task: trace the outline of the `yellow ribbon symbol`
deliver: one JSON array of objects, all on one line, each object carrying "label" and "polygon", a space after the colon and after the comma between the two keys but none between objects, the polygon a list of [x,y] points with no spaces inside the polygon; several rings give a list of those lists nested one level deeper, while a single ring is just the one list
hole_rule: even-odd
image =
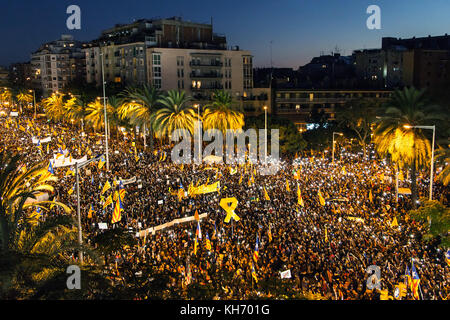
[{"label": "yellow ribbon symbol", "polygon": [[225,198],[221,199],[220,204],[221,207],[225,210],[227,214],[224,221],[225,223],[229,223],[230,219],[232,218],[236,221],[240,220],[239,216],[234,213],[234,209],[235,210],[239,201],[234,197],[230,198]]}]

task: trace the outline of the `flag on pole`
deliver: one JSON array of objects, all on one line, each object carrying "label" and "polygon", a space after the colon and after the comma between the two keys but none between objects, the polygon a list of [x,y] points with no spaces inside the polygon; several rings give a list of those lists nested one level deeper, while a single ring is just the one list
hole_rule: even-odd
[{"label": "flag on pole", "polygon": [[271,200],[267,192],[265,186],[264,189],[264,194],[265,200],[270,201]]},{"label": "flag on pole", "polygon": [[406,268],[405,272],[406,280],[406,284],[408,288],[411,288],[412,287],[412,283],[411,274],[409,269],[407,265]]},{"label": "flag on pole", "polygon": [[286,191],[289,192],[291,191],[290,188],[288,180],[286,178]]},{"label": "flag on pole", "polygon": [[369,201],[373,203],[372,189],[371,191],[370,189],[369,194]]},{"label": "flag on pole", "polygon": [[208,233],[206,233],[206,244],[205,246],[208,251],[211,251],[212,248],[210,239]]},{"label": "flag on pole", "polygon": [[88,216],[87,216],[90,220],[92,217],[92,215],[94,212],[93,206],[92,203],[88,212]]},{"label": "flag on pole", "polygon": [[113,203],[113,200],[111,194],[106,198],[105,204],[104,202],[103,206],[103,210],[104,209],[109,205]]},{"label": "flag on pole", "polygon": [[269,243],[273,242],[272,241],[272,237],[271,228],[269,224],[268,233]]},{"label": "flag on pole", "polygon": [[198,222],[199,222],[199,216],[197,208],[194,215],[195,220]]},{"label": "flag on pole", "polygon": [[120,198],[122,198],[119,196],[116,202],[116,204],[114,208],[113,214],[111,222],[113,224],[119,222],[121,219],[121,212],[123,209],[122,202]]},{"label": "flag on pole", "polygon": [[252,277],[255,281],[257,283],[258,281],[257,274],[254,267],[253,263],[252,262],[252,267],[251,271]]},{"label": "flag on pole", "polygon": [[111,186],[108,180],[103,187],[101,193],[102,194],[103,194],[108,190],[112,187]]},{"label": "flag on pole", "polygon": [[450,250],[449,248],[445,254],[445,260],[448,266],[450,266]]},{"label": "flag on pole", "polygon": [[298,182],[297,184],[297,191],[298,201],[298,205],[304,207],[304,203],[302,199],[301,192],[299,188]]},{"label": "flag on pole", "polygon": [[319,202],[321,206],[325,206],[325,200],[322,195],[320,190],[319,188],[318,194]]},{"label": "flag on pole", "polygon": [[256,263],[258,259],[259,255],[259,239],[257,235],[255,247],[253,255],[253,259],[255,262]]},{"label": "flag on pole", "polygon": [[102,168],[106,162],[106,161],[104,157],[105,156],[102,156],[99,161],[98,168],[98,169],[102,169]]},{"label": "flag on pole", "polygon": [[398,223],[396,217],[394,217],[393,221],[391,223],[391,227],[397,227],[398,225]]},{"label": "flag on pole", "polygon": [[419,299],[419,291],[420,279],[418,275],[417,271],[414,265],[413,261],[412,260],[412,284],[411,291],[412,289],[414,299]]},{"label": "flag on pole", "polygon": [[52,174],[54,174],[53,166],[52,165],[51,161],[49,161],[48,171],[47,169],[47,171]]}]

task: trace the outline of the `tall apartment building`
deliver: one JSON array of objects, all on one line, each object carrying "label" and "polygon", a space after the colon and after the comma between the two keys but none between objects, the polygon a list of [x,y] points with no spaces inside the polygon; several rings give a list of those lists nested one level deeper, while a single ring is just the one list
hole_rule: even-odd
[{"label": "tall apartment building", "polygon": [[382,38],[382,49],[360,50],[355,51],[356,61],[355,67],[358,80],[361,83],[367,88],[396,88],[406,86],[414,86],[418,88],[425,88],[432,92],[445,89],[450,83],[450,37],[446,34],[443,36],[403,39],[389,38]]},{"label": "tall apartment building", "polygon": [[227,90],[237,97],[241,97],[253,87],[253,66],[250,52],[240,50],[236,47],[228,49],[225,36],[214,33],[212,24],[198,23],[184,21],[179,18],[175,17],[167,19],[142,19],[126,25],[117,25],[110,29],[104,30],[99,38],[85,45],[84,51],[86,59],[86,78],[89,83],[101,84],[101,53],[104,58],[105,82],[119,82],[125,84],[142,84],[147,83],[163,90],[176,89],[184,90],[198,99],[208,98],[212,90],[219,89]]},{"label": "tall apartment building", "polygon": [[357,50],[354,52],[355,56],[355,72],[360,85],[367,88],[392,88],[399,87],[404,85],[403,76],[403,55],[406,49],[402,47],[395,47],[397,48],[383,49],[379,49]]},{"label": "tall apartment building", "polygon": [[164,90],[175,89],[184,90],[197,100],[206,100],[214,90],[224,90],[229,92],[236,98],[246,97],[253,87],[252,57],[249,51],[233,50],[215,50],[159,48],[148,48],[147,51],[148,62],[147,66],[149,83],[158,88]]},{"label": "tall apartment building", "polygon": [[86,68],[85,55],[81,50],[81,43],[74,40],[72,36],[68,35],[62,35],[61,39],[44,44],[35,52],[31,55],[31,62],[33,70],[34,80],[36,86],[43,90],[44,94],[48,94],[62,89],[70,82],[79,79],[81,80],[85,78],[85,72]]}]

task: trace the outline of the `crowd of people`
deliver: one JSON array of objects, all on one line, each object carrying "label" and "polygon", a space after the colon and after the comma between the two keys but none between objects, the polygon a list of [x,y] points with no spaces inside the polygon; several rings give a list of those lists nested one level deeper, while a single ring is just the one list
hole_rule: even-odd
[{"label": "crowd of people", "polygon": [[[137,244],[112,253],[107,268],[113,272],[118,285],[131,282],[127,275],[138,275],[149,270],[156,275],[166,275],[167,281],[164,298],[187,298],[190,286],[207,293],[207,298],[220,299],[281,298],[299,297],[303,293],[317,294],[326,299],[379,299],[379,291],[367,288],[368,266],[377,265],[381,272],[381,288],[392,296],[396,285],[405,282],[405,269],[413,262],[420,278],[420,299],[448,299],[450,294],[450,274],[443,251],[433,242],[422,240],[424,227],[408,217],[408,212],[412,207],[410,195],[401,195],[396,202],[393,167],[370,151],[366,159],[342,149],[334,164],[323,154],[298,153],[296,157],[282,155],[278,171],[272,175],[260,175],[258,164],[174,164],[170,157],[171,147],[155,143],[155,152],[143,148],[141,139],[129,134],[111,135],[109,147],[109,170],[95,163],[80,170],[80,198],[84,241],[95,246],[92,239],[103,231],[98,224],[106,222],[108,228],[126,228],[135,236],[138,232],[180,218],[206,214],[205,218],[175,225],[138,238]],[[86,155],[90,158],[105,152],[102,134],[81,134],[80,128],[73,125],[21,118],[1,118],[0,123],[0,149],[23,153],[27,168],[38,162],[53,160],[60,149],[67,150],[75,160]],[[76,209],[76,192],[69,192],[75,185],[74,167],[53,168],[58,178],[54,198]],[[108,195],[119,187],[113,182],[135,177],[137,181],[126,185],[121,220],[115,224],[111,223],[115,202],[105,208],[103,204]],[[238,203],[235,212],[240,219],[224,223],[226,213],[219,203],[221,198],[237,197]],[[194,195],[186,194],[190,185],[211,184],[220,181],[220,192]],[[447,204],[449,191],[436,181],[434,197]],[[417,181],[420,196],[427,196],[429,180],[424,172]],[[51,140],[47,153],[47,143],[38,144],[32,142],[32,137],[43,139],[50,136]],[[194,246],[198,224],[202,235],[195,254]],[[102,195],[102,188],[107,181],[113,186]],[[290,277],[281,279],[280,272],[290,270]],[[211,249],[206,248],[206,233],[211,241]],[[258,238],[258,259],[253,258]],[[413,299],[409,289],[405,299]],[[402,184],[408,186],[407,174]],[[399,226],[391,225],[395,217]],[[55,207],[49,214],[58,214]],[[181,197],[178,191],[182,187],[184,191]],[[299,204],[299,189],[303,205]],[[325,202],[319,201],[319,191]],[[137,294],[134,298],[145,298]]]}]

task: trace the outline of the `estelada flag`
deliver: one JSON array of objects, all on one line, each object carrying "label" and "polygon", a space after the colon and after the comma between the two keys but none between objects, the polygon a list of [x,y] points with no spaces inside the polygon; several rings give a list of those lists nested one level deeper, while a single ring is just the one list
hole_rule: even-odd
[{"label": "estelada flag", "polygon": [[419,289],[420,279],[417,272],[412,260],[412,280],[411,289],[413,293],[413,295],[415,299],[419,299]]},{"label": "estelada flag", "polygon": [[102,192],[101,190],[101,194],[103,194],[108,190],[112,187],[111,186],[108,180],[103,187]]},{"label": "estelada flag", "polygon": [[111,222],[113,224],[119,222],[121,219],[121,212],[123,209],[122,203],[120,198],[122,198],[119,196],[116,202],[116,205],[115,205],[113,214]]},{"label": "estelada flag", "polygon": [[255,262],[256,263],[258,259],[259,255],[259,239],[257,235],[255,247],[253,255],[253,259]]},{"label": "estelada flag", "polygon": [[211,241],[210,241],[208,233],[206,233],[206,242],[205,246],[208,251],[211,251],[212,246],[211,245]]}]

